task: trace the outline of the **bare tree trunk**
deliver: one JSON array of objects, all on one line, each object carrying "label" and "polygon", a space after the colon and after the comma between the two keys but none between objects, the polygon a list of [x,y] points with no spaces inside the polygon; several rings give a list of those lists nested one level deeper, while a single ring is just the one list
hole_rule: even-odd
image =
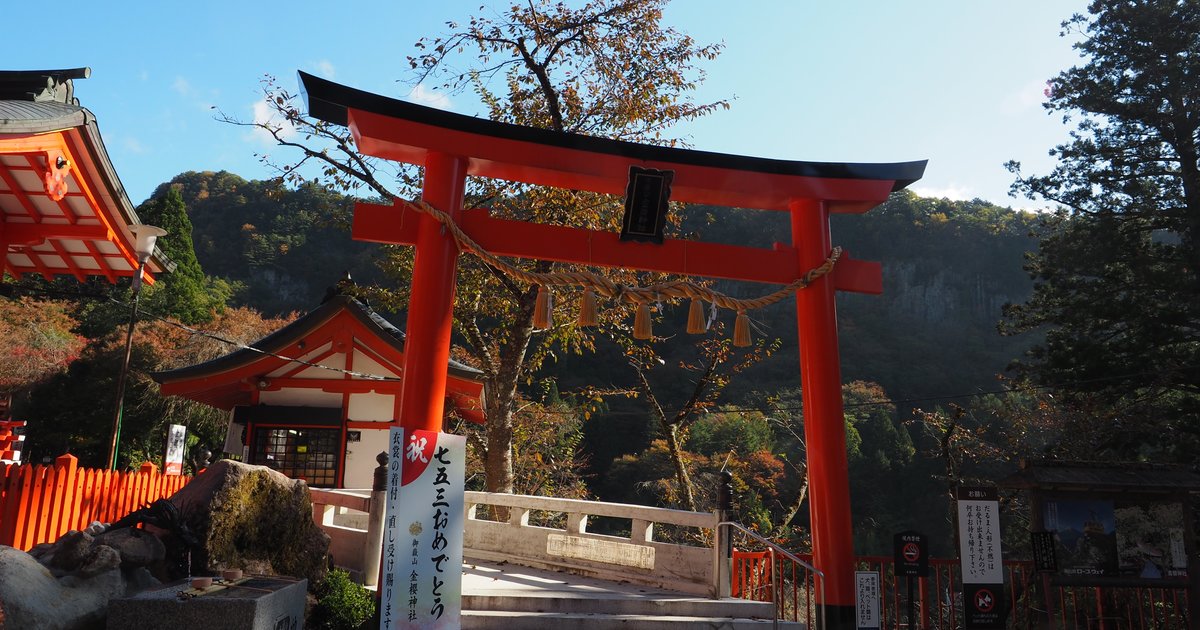
[{"label": "bare tree trunk", "polygon": [[787,532],[806,499],[808,484],[807,473],[805,473],[803,482],[798,492],[796,499],[774,529],[772,535],[776,537],[784,536]]},{"label": "bare tree trunk", "polygon": [[484,468],[486,477],[485,486],[489,492],[513,493],[514,481],[511,443],[513,432],[511,409],[499,409],[493,414],[489,414],[487,421],[487,455]]},{"label": "bare tree trunk", "polygon": [[520,319],[513,324],[512,339],[500,348],[498,360],[499,369],[485,384],[487,397],[485,412],[488,447],[485,463],[486,487],[490,492],[513,493],[515,485],[512,454],[513,418],[517,396],[517,386],[522,374],[526,353],[532,340],[533,328],[532,324],[536,290],[531,288],[520,297]]},{"label": "bare tree trunk", "polygon": [[682,456],[682,449],[678,437],[677,427],[673,425],[665,425],[664,430],[679,486],[684,509],[695,512],[696,507],[692,483]]}]

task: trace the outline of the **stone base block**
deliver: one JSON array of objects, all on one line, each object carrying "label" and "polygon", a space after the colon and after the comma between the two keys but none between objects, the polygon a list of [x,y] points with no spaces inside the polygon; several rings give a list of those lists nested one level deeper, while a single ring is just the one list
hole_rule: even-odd
[{"label": "stone base block", "polygon": [[107,626],[108,630],[124,630],[142,628],[169,628],[173,630],[209,630],[216,628],[235,630],[303,630],[307,580],[296,581],[272,577],[254,577],[226,585],[219,582],[197,594],[186,582],[177,582],[127,598],[113,599],[109,602]]}]

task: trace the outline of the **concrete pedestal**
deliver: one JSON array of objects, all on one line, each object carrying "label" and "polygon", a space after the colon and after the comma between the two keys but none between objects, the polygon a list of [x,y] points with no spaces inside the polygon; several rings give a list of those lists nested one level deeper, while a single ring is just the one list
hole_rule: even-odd
[{"label": "concrete pedestal", "polygon": [[185,582],[176,582],[126,598],[110,600],[107,625],[108,630],[127,630],[133,628],[170,628],[174,630],[209,630],[216,628],[235,630],[302,630],[304,623],[305,597],[307,590],[307,580],[294,581],[283,578],[255,577],[227,585],[217,584],[201,591],[192,588]]}]

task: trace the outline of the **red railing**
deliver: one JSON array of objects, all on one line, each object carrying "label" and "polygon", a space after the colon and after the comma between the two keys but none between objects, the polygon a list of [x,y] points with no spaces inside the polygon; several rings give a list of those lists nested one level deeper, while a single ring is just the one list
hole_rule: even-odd
[{"label": "red railing", "polygon": [[[776,609],[778,619],[805,622],[809,628],[815,628],[816,609],[819,602],[817,579],[808,568],[780,554],[775,553],[773,549],[759,552],[745,552],[734,550],[733,555],[731,586],[731,597],[767,602],[776,601],[773,590],[777,590],[779,594]],[[772,580],[773,574],[779,578],[778,582]],[[805,560],[811,562],[811,556],[804,556]]]},{"label": "red railing", "polygon": [[56,540],[67,531],[85,529],[92,521],[112,522],[157,499],[168,497],[184,486],[191,477],[161,474],[153,464],[145,463],[139,471],[129,473],[92,469],[79,469],[75,456],[65,455],[58,458],[53,465],[0,465],[0,544],[27,551],[37,544]]},{"label": "red railing", "polygon": [[[1063,586],[1051,584],[1048,576],[1037,575],[1030,561],[1005,561],[1008,628],[1037,628],[1071,630],[1182,630],[1190,627],[1186,585],[1174,585],[1159,587],[1133,586]],[[878,556],[864,556],[857,559],[860,570],[879,572],[881,585],[880,609],[883,629],[957,630],[963,627],[962,588],[958,561],[954,559],[931,559],[929,578],[914,578],[913,599],[916,619],[910,619],[906,576],[895,576],[893,558]],[[771,551],[740,551],[734,550],[731,588],[733,596],[762,601],[775,601],[771,590],[778,588],[777,614],[781,620],[806,622],[812,629],[817,605],[813,576],[801,565]],[[773,587],[772,574],[780,579]]]},{"label": "red railing", "polygon": [[[23,457],[21,449],[24,437],[20,433],[24,428],[26,423],[22,421],[10,421],[0,420],[0,463],[8,462],[13,463],[19,463]],[[0,396],[0,401],[8,399]],[[0,404],[1,409],[4,404]]]}]

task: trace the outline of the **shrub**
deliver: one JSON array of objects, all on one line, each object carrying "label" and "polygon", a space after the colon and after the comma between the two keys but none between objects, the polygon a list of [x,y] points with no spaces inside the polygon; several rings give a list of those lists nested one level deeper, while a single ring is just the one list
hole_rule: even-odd
[{"label": "shrub", "polygon": [[310,627],[325,630],[356,630],[374,615],[375,605],[371,592],[367,589],[351,581],[348,572],[336,568],[329,571],[316,590],[317,602],[309,622]]}]

